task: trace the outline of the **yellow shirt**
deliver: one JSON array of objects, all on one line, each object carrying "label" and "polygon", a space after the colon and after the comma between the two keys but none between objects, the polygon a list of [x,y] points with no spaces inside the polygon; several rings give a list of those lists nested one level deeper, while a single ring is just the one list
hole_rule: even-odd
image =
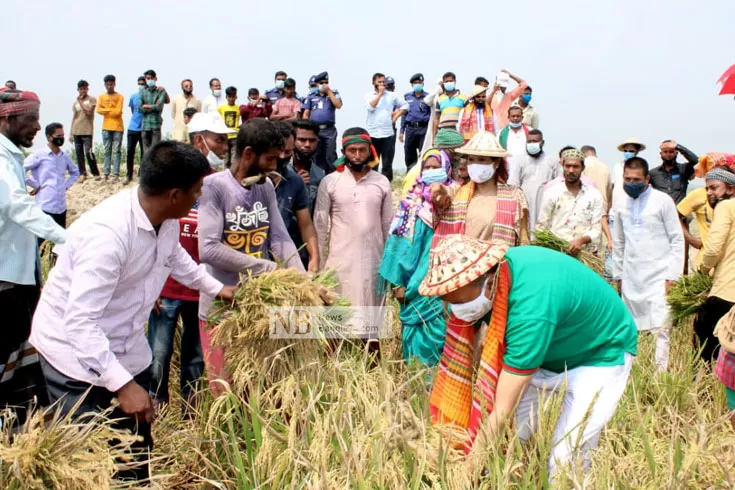
[{"label": "yellow shirt", "polygon": [[123,115],[124,101],[124,97],[118,93],[111,94],[104,93],[97,98],[97,113],[104,116],[102,130],[120,132],[124,131]]},{"label": "yellow shirt", "polygon": [[[221,105],[217,110],[221,116],[224,121],[226,126],[237,131],[239,130],[241,121],[240,115],[239,106],[235,105]],[[237,133],[228,134],[228,139],[233,139],[237,138]]]},{"label": "yellow shirt", "polygon": [[[706,188],[699,188],[689,193],[677,206],[678,212],[683,216],[687,217],[692,214],[696,216],[699,232],[699,236],[703,245],[706,244],[713,215],[713,211],[708,202]],[[697,260],[697,266],[701,266],[704,253],[699,253]]]},{"label": "yellow shirt", "polygon": [[707,241],[703,248],[702,266],[706,270],[715,268],[713,286],[709,296],[715,296],[730,302],[735,302],[735,199],[722,201],[717,205],[709,232]]},{"label": "yellow shirt", "polygon": [[413,187],[415,183],[421,172],[421,162],[417,162],[408,172],[406,175],[402,189],[401,199],[405,199],[406,197]]}]

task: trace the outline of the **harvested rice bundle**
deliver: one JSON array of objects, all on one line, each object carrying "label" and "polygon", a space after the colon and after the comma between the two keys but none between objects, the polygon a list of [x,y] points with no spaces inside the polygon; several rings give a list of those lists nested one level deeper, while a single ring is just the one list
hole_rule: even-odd
[{"label": "harvested rice bundle", "polygon": [[[210,324],[214,325],[213,342],[225,348],[227,371],[231,374],[236,390],[244,389],[255,373],[265,370],[271,374],[273,379],[279,379],[290,372],[285,358],[310,358],[322,352],[326,346],[325,336],[339,331],[349,316],[349,303],[334,292],[338,284],[334,272],[326,272],[311,276],[292,269],[278,269],[270,273],[244,277],[233,304],[218,302],[209,318]],[[328,314],[310,315],[307,320],[301,307],[323,307],[326,299],[333,305],[325,308]],[[272,332],[272,327],[280,330]],[[303,330],[307,325],[310,331]]]},{"label": "harvested rice bundle", "polygon": [[690,316],[697,314],[699,310],[706,301],[712,286],[712,280],[709,275],[700,271],[694,272],[696,273],[681,276],[677,282],[670,288],[667,297],[667,302],[670,308],[670,317],[673,324],[678,325],[685,323]]},{"label": "harvested rice bundle", "polygon": [[[113,476],[117,469],[116,461],[124,461],[136,436],[113,428],[109,419],[104,414],[88,414],[84,422],[72,420],[71,416],[61,417],[57,412],[51,417],[53,408],[37,411],[30,415],[16,433],[11,433],[11,427],[16,419],[14,413],[8,409],[0,415],[3,427],[0,433],[0,488],[9,488],[21,490],[56,488],[70,490],[94,490],[116,488],[127,488],[127,486],[113,483]],[[50,417],[50,422],[44,422]]]},{"label": "harvested rice bundle", "polygon": [[[534,239],[533,244],[561,252],[566,254],[570,247],[570,243],[551,232],[546,230],[536,230],[534,233]],[[604,272],[604,260],[594,254],[583,250],[578,254],[577,259],[602,276]]]}]

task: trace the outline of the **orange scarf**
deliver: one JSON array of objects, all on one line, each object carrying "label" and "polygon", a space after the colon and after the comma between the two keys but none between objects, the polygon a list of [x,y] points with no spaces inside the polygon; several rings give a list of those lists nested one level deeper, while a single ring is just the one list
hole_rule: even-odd
[{"label": "orange scarf", "polygon": [[473,324],[460,320],[452,314],[447,325],[446,339],[436,380],[431,393],[430,402],[430,414],[433,423],[458,427],[467,431],[469,439],[465,441],[451,441],[455,448],[464,448],[468,454],[471,449],[482,421],[483,413],[491,413],[494,407],[495,393],[505,351],[505,335],[511,279],[508,264],[504,262],[499,265],[496,293],[490,323],[482,349],[481,361],[473,389],[473,351],[475,328]]}]

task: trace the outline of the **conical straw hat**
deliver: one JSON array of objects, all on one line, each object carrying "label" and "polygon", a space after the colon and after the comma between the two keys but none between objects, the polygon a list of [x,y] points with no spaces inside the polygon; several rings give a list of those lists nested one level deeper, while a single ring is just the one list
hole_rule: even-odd
[{"label": "conical straw hat", "polygon": [[455,150],[456,152],[461,154],[494,157],[507,157],[511,155],[504,149],[502,147],[493,133],[484,131],[478,133],[466,144],[462,147]]},{"label": "conical straw hat", "polygon": [[639,139],[635,138],[629,138],[617,146],[617,150],[622,152],[625,145],[629,145],[629,144],[638,146],[639,147],[639,151],[644,151],[646,148],[645,144],[642,143]]},{"label": "conical straw hat", "polygon": [[502,260],[507,250],[507,244],[495,244],[474,239],[461,234],[447,236],[442,240],[431,250],[429,262],[429,271],[419,287],[419,293],[424,296],[442,296],[467,285],[484,275]]}]

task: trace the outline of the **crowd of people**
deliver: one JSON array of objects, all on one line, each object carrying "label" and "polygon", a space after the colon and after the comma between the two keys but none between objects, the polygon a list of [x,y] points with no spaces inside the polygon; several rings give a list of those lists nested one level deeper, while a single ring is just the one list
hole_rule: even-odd
[{"label": "crowd of people", "polygon": [[[425,91],[422,73],[410,77],[411,91],[402,96],[395,92],[395,80],[380,73],[372,75],[373,90],[365,95],[366,125],[343,131],[338,159],[335,114],[343,105],[326,72],[311,77],[307,97],[298,97],[295,81],[278,71],[274,88],[263,93],[250,88],[247,104],[237,106],[237,89],[212,78],[209,95],[200,103],[189,79],[182,82],[182,93],[171,99],[153,70],[146,71],[128,105],[133,118],[128,125],[128,182],[134,178],[133,157],[137,144],[142,145],[138,184],[100,203],[65,230],[65,191],[89,171],[100,177],[92,149],[95,113],[103,115],[104,177],[119,177],[124,98],[115,91],[115,76],[104,77],[106,93],[94,99],[86,81],[80,81],[69,138],[75,145],[77,164],[61,149],[67,134],[57,121],[45,126],[46,147],[25,157],[22,148],[29,148],[40,128],[38,96],[8,84],[0,93],[0,259],[0,303],[10,315],[11,339],[0,349],[0,405],[59,402],[65,412],[80,401],[84,410],[105,409],[117,397],[121,424],[144,436],[137,446],[144,452],[151,445],[150,428],[157,402],[168,402],[169,369],[177,321],[182,318],[180,392],[191,403],[205,372],[216,396],[229,378],[223,349],[212,342],[211,305],[215,297],[232,299],[241,274],[263,274],[281,265],[301,271],[336,270],[340,293],[356,307],[383,307],[389,293],[400,302],[403,357],[432,369],[427,377],[432,421],[461,427],[470,437],[455,444],[469,453],[477,440],[493,437],[516,409],[516,427],[523,440],[532,435],[540,399],[565,387],[567,392],[549,461],[550,473],[580,457],[585,462],[623,394],[637,348],[638,332],[655,335],[655,359],[660,372],[668,369],[671,323],[665,295],[676,280],[691,270],[714,271],[711,296],[694,324],[701,355],[726,386],[729,409],[735,409],[735,354],[718,348],[715,327],[735,304],[735,199],[735,156],[712,152],[700,158],[672,139],[659,144],[661,163],[654,167],[638,154],[647,146],[633,137],[618,145],[622,159],[610,170],[590,144],[548,154],[528,83],[503,69],[491,83],[479,76],[468,96],[458,90],[454,73],[446,73],[432,92]],[[407,171],[398,206],[393,207],[393,159],[397,137],[404,142]],[[377,357],[381,355],[373,324],[356,322],[350,334]],[[41,292],[39,245],[42,240],[54,241],[56,261]],[[569,242],[567,255],[528,244],[541,229]],[[575,259],[583,251],[605,258],[604,278]],[[174,122],[173,141],[161,141],[162,112],[170,102]],[[705,177],[705,188],[686,192],[693,177]],[[697,219],[698,237],[688,232],[691,215]],[[694,264],[688,264],[690,248],[700,251]],[[145,479],[145,468],[129,476]]]}]

